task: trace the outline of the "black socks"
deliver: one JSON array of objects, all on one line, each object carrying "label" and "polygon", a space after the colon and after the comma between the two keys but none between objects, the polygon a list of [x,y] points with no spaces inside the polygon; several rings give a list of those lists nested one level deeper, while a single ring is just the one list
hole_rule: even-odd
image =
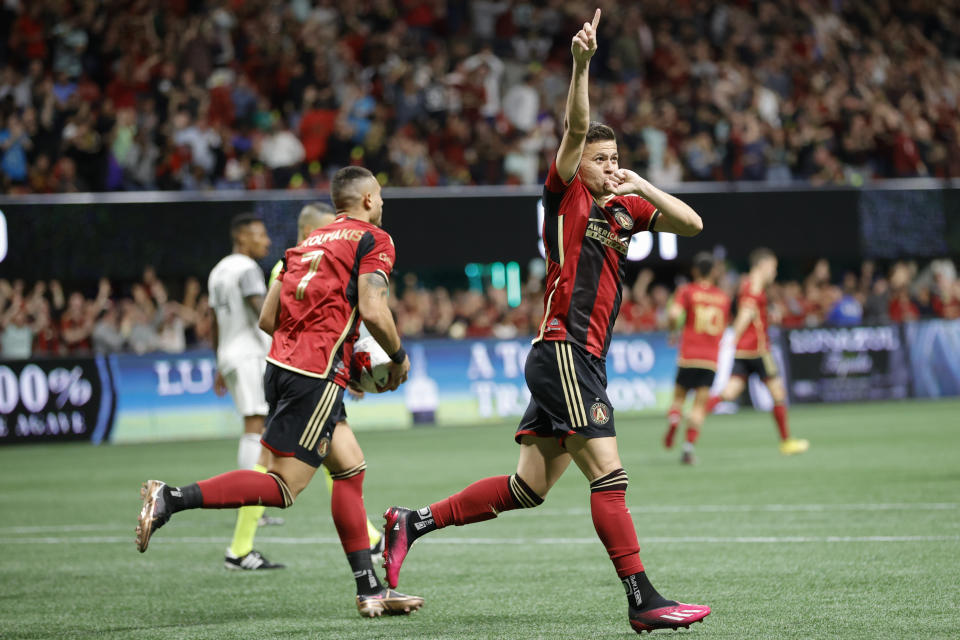
[{"label": "black socks", "polygon": [[202,504],[202,494],[197,482],[183,487],[172,487],[168,485],[164,488],[165,496],[165,501],[169,505],[171,514],[187,509],[201,508]]},{"label": "black socks", "polygon": [[411,513],[407,522],[408,536],[411,544],[415,540],[425,534],[435,530],[438,528],[436,524],[430,507],[428,506],[412,512]]},{"label": "black socks", "polygon": [[356,583],[358,595],[372,595],[380,592],[383,588],[373,568],[369,549],[364,549],[359,551],[348,553],[346,555],[354,576]]},{"label": "black socks", "polygon": [[677,603],[666,599],[659,594],[646,577],[645,571],[630,575],[622,580],[627,596],[628,601],[630,608],[638,610],[644,610],[666,606],[671,606]]}]

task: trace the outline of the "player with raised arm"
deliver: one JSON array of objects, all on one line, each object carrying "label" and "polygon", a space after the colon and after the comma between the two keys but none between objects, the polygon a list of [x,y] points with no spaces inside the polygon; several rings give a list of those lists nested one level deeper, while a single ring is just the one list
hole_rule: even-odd
[{"label": "player with raised arm", "polygon": [[386,512],[385,565],[388,585],[396,586],[402,565],[414,541],[439,528],[488,520],[507,510],[537,507],[573,460],[590,483],[593,523],[627,592],[629,622],[637,632],[688,626],[710,614],[709,606],[681,604],[664,598],[650,584],[640,560],[638,539],[624,498],[628,479],[619,458],[612,409],[606,391],[605,357],[621,299],[621,285],[628,245],[632,234],[653,229],[693,236],[703,228],[700,218],[688,205],[656,188],[635,173],[619,168],[615,135],[608,126],[589,122],[588,83],[589,62],[596,49],[596,28],[601,15],[598,8],[591,24],[586,22],[572,40],[573,67],[562,140],[544,186],[544,240],[547,252],[547,282],[542,323],[525,365],[525,380],[533,396],[514,437],[521,446],[516,474],[485,478],[449,497],[418,510],[391,506]]},{"label": "player with raised arm", "polygon": [[[209,275],[208,286],[211,314],[212,339],[217,361],[214,389],[218,396],[229,392],[239,414],[243,417],[244,431],[239,444],[237,458],[238,468],[266,472],[260,441],[268,408],[264,393],[263,378],[270,339],[258,327],[258,318],[267,290],[262,270],[256,261],[265,257],[271,244],[263,221],[253,214],[247,213],[234,217],[231,224],[233,252],[218,262]],[[264,506],[256,505],[239,509],[233,539],[226,551],[224,563],[228,569],[249,570],[263,570],[283,568],[282,564],[271,562],[253,547],[258,522],[264,513]]]},{"label": "player with raised arm", "polygon": [[391,236],[381,229],[383,203],[380,186],[369,170],[351,165],[336,172],[331,184],[331,196],[339,214],[333,223],[311,233],[302,243],[286,251],[286,265],[270,288],[260,314],[260,328],[273,335],[264,382],[269,409],[262,444],[271,452],[267,474],[238,470],[177,488],[155,479],[145,482],[141,491],[143,503],[136,530],[136,544],[141,553],[147,549],[151,536],[176,513],[185,509],[219,509],[258,505],[290,507],[322,463],[330,470],[334,481],[331,504],[334,523],[357,584],[356,604],[361,615],[404,614],[420,608],[424,600],[383,587],[372,567],[362,490],[366,466],[362,450],[347,422],[342,396],[349,381],[349,363],[361,317],[375,340],[392,357],[386,389],[393,390],[406,380],[410,365],[388,306],[389,280],[396,256]]},{"label": "player with raised arm", "polygon": [[676,431],[683,417],[683,406],[690,391],[694,392],[693,406],[687,420],[681,463],[695,464],[694,447],[705,417],[710,388],[713,384],[716,372],[720,343],[728,321],[730,302],[729,296],[716,286],[713,277],[714,258],[708,253],[700,252],[694,256],[692,269],[694,281],[678,289],[668,311],[669,324],[674,327],[683,319],[682,334],[680,340],[674,398],[668,414],[668,428],[665,438],[665,447],[672,448]]},{"label": "player with raised arm", "polygon": [[707,413],[711,413],[720,401],[734,401],[744,391],[748,377],[755,372],[761,378],[769,390],[774,401],[773,414],[781,440],[779,447],[781,454],[788,455],[804,453],[810,447],[807,440],[790,437],[786,405],[786,391],[775,362],[770,351],[766,290],[776,279],[778,262],[775,254],[767,248],[759,248],[750,253],[750,271],[741,283],[738,295],[738,309],[733,325],[736,349],[732,374],[721,394],[710,398],[707,404]]},{"label": "player with raised arm", "polygon": [[[316,202],[304,206],[299,213],[297,224],[298,231],[297,244],[302,243],[310,233],[333,222],[337,216],[334,209],[325,202]],[[375,565],[382,560],[382,534],[379,528],[375,527],[368,518],[367,525],[372,561]],[[284,260],[280,259],[271,271],[268,287],[276,281],[282,271]],[[332,494],[334,484],[333,479],[328,468],[323,465],[322,470],[328,491]],[[358,398],[362,398],[362,393],[348,388],[348,392]]]}]

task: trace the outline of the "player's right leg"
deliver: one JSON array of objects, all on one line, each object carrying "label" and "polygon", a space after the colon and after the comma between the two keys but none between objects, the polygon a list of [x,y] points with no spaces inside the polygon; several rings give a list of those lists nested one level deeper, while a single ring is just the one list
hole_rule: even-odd
[{"label": "player's right leg", "polygon": [[625,504],[625,492],[629,481],[620,461],[615,437],[584,437],[580,435],[572,435],[566,439],[566,447],[575,462],[590,483],[591,493],[591,510],[595,528],[624,586],[628,601],[628,617],[632,627],[638,633],[660,629],[676,629],[700,621],[711,612],[708,606],[679,603],[665,598],[659,594],[649,581],[639,555],[639,544],[632,518]]},{"label": "player's right leg", "polygon": [[678,369],[678,374],[677,381],[675,385],[673,400],[667,415],[668,421],[668,427],[664,439],[664,444],[667,449],[672,448],[676,432],[683,417],[683,405],[685,401],[688,389],[680,384],[680,378],[682,369]]},{"label": "player's right leg", "polygon": [[298,445],[307,431],[313,435],[317,414],[330,398],[330,383],[320,384],[317,380],[269,365],[263,380],[270,409],[263,443],[275,455],[266,474],[251,470],[236,470],[202,481],[181,487],[171,487],[162,481],[150,480],[144,484],[141,493],[143,503],[136,530],[136,544],[141,553],[145,551],[154,532],[166,523],[172,515],[182,510],[198,508],[211,509],[234,508],[253,505],[288,507],[310,480],[319,462],[311,466],[295,458],[299,455],[310,455],[309,451]]},{"label": "player's right leg", "polygon": [[528,434],[520,436],[521,450],[516,473],[512,475],[494,476],[475,482],[456,494],[415,511],[401,507],[392,507],[386,511],[384,564],[388,583],[393,588],[398,582],[400,569],[413,543],[425,534],[451,525],[462,526],[495,518],[502,512],[520,508],[531,508],[541,505],[549,490],[570,464],[570,457],[554,437],[542,437]]}]

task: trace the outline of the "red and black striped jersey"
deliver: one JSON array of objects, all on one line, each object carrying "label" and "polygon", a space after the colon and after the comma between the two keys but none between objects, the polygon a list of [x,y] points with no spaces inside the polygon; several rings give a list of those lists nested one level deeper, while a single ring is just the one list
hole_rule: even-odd
[{"label": "red and black striped jersey", "polygon": [[609,346],[613,328],[621,303],[624,266],[631,236],[639,232],[652,230],[659,212],[652,204],[638,196],[615,196],[600,207],[577,174],[569,183],[563,183],[553,162],[550,168],[543,191],[544,221],[543,234],[547,263],[544,315],[535,342],[542,340],[568,341],[581,346],[598,357],[604,358]]},{"label": "red and black striped jersey", "polygon": [[349,382],[349,364],[360,321],[358,310],[358,280],[360,275],[379,272],[388,282],[395,260],[395,250],[391,236],[375,225],[340,214],[332,223],[314,231],[300,244],[286,251],[285,264],[278,277],[282,284],[279,316],[267,360],[279,366],[307,376],[331,379],[342,387]]}]

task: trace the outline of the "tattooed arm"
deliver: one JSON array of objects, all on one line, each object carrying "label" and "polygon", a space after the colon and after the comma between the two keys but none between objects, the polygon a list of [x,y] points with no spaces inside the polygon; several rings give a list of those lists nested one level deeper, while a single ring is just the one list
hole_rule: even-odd
[{"label": "tattooed arm", "polygon": [[[368,273],[360,276],[359,280],[358,303],[360,316],[372,336],[388,355],[392,355],[401,350],[401,341],[391,312],[388,305],[389,287],[386,279],[380,273]],[[401,363],[391,363],[390,379],[386,388],[392,390],[406,380],[410,365],[408,358],[404,357]]]}]

